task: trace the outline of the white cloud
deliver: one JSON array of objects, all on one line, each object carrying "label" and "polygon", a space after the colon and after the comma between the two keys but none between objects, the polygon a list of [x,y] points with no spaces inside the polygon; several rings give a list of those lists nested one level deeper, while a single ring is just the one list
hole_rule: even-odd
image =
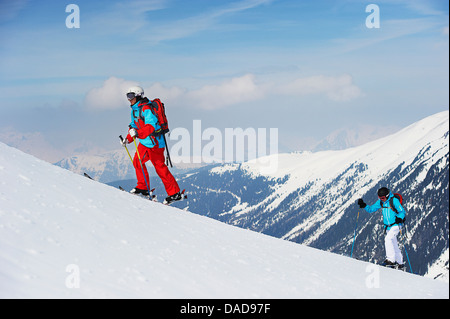
[{"label": "white cloud", "polygon": [[199,89],[187,93],[186,98],[189,103],[194,103],[199,107],[205,109],[216,109],[225,107],[231,105],[256,100],[263,98],[264,93],[261,89],[255,82],[255,78],[253,74],[248,74],[241,77],[236,77],[226,81],[218,85],[207,85]]},{"label": "white cloud", "polygon": [[183,98],[187,91],[186,89],[175,86],[171,87],[166,87],[160,83],[155,83],[148,88],[144,88],[145,95],[149,97],[150,98],[154,98],[158,97],[165,101],[166,101],[172,104],[179,100]]},{"label": "white cloud", "polygon": [[128,103],[126,99],[126,92],[129,87],[134,86],[139,84],[133,81],[126,81],[126,80],[114,77],[110,77],[104,82],[102,87],[98,88],[91,89],[87,94],[85,98],[85,103],[88,109],[117,109],[122,107]]},{"label": "white cloud", "polygon": [[[206,110],[220,109],[229,106],[263,99],[272,94],[299,97],[314,95],[323,95],[333,101],[349,101],[363,96],[361,89],[353,83],[353,78],[347,74],[336,77],[325,76],[321,75],[302,78],[298,78],[290,82],[280,83],[258,83],[254,74],[248,74],[225,80],[220,84],[206,85],[198,89],[191,90],[177,86],[167,87],[160,83],[156,83],[144,88],[145,95],[150,98],[159,98],[172,105],[187,105]],[[85,99],[86,106],[91,109],[117,109],[127,104],[125,93],[129,86],[140,85],[136,82],[130,81],[113,77],[106,80],[101,88],[95,88],[89,91]]]},{"label": "white cloud", "polygon": [[278,92],[285,95],[303,96],[310,95],[325,94],[331,101],[348,101],[362,96],[361,90],[354,84],[351,76],[346,74],[338,77],[333,77],[320,75],[297,79],[290,83],[278,88]]}]

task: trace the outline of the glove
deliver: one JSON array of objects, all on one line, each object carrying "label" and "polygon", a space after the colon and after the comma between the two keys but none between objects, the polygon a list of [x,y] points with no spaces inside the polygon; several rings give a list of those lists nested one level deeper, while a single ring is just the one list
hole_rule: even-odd
[{"label": "glove", "polygon": [[138,135],[138,131],[137,133],[136,129],[132,128],[129,130],[129,134],[132,138],[136,138]]},{"label": "glove", "polygon": [[357,203],[361,209],[365,208],[367,205],[363,200],[362,198],[360,199],[359,199]]},{"label": "glove", "polygon": [[395,219],[395,224],[403,224],[404,223],[404,219],[397,217]]}]

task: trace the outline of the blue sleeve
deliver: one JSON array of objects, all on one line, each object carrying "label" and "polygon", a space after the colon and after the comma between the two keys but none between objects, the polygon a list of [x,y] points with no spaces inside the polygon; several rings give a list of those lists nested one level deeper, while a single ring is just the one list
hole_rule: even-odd
[{"label": "blue sleeve", "polygon": [[367,205],[365,208],[366,212],[371,213],[375,212],[381,208],[380,200],[377,201],[377,202],[372,205]]}]

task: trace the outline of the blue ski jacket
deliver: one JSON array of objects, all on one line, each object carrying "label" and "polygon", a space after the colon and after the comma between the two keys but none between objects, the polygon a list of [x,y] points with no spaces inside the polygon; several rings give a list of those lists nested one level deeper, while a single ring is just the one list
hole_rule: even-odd
[{"label": "blue ski jacket", "polygon": [[[396,217],[404,219],[406,214],[404,209],[397,198],[391,193],[390,193],[386,201],[382,202],[380,199],[372,205],[366,205],[365,210],[369,213],[373,213],[382,208],[383,220],[384,225],[387,226],[388,231],[395,223]],[[393,197],[393,204],[399,213],[396,213],[390,206],[390,201]]]},{"label": "blue ski jacket", "polygon": [[[131,106],[131,117],[130,128],[134,128],[138,133],[138,139],[140,143],[149,148],[157,147],[158,148],[165,148],[165,141],[163,135],[153,136],[152,133],[156,132],[161,128],[158,122],[158,118],[152,111],[150,108],[149,101],[146,97],[132,105]],[[132,141],[132,139],[128,134],[127,138]]]}]

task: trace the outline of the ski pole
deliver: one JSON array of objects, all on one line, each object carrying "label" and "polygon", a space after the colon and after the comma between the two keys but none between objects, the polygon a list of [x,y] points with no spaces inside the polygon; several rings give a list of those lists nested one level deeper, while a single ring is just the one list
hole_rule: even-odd
[{"label": "ski pole", "polygon": [[355,228],[354,233],[354,237],[351,251],[351,255],[350,257],[352,258],[353,251],[356,237],[356,232],[358,223],[359,215],[359,211],[360,213],[359,209],[358,212]]},{"label": "ski pole", "polygon": [[134,144],[136,148],[136,152],[138,156],[139,161],[141,166],[142,171],[146,185],[149,192],[149,196],[151,196],[151,192],[149,184],[145,175],[145,171],[144,170],[142,161],[139,153],[138,148],[135,137],[133,137]]},{"label": "ski pole", "polygon": [[[125,143],[124,146],[127,152],[132,163],[133,163],[132,157],[131,156]],[[122,143],[123,143],[123,138],[121,134],[119,137]]]},{"label": "ski pole", "polygon": [[[409,266],[410,270],[411,273],[414,274],[412,269],[409,257],[407,251],[405,242],[405,238],[404,239],[402,233],[402,229],[400,226],[400,235],[402,239],[402,243],[405,250],[405,252]],[[406,237],[406,224],[405,226],[405,235]]]},{"label": "ski pole", "polygon": [[171,160],[169,151],[165,135],[164,133],[163,138],[164,136],[164,141],[166,146],[167,156],[167,161],[170,165],[171,169],[173,166]]},{"label": "ski pole", "polygon": [[412,268],[408,254],[406,248],[404,244],[405,253],[408,261],[408,263],[410,268],[410,272],[413,274],[414,274]]}]

